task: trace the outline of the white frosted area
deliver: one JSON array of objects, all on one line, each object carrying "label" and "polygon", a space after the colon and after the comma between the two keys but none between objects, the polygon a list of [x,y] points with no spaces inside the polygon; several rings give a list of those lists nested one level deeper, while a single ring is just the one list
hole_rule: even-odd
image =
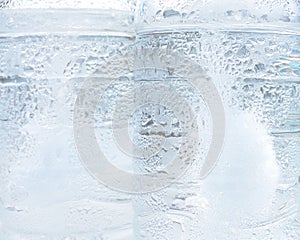
[{"label": "white frosted area", "polygon": [[280,175],[280,169],[277,163],[271,139],[263,126],[255,122],[255,118],[249,113],[232,115],[227,114],[226,136],[223,151],[217,166],[203,183],[201,191],[207,200],[213,208],[207,212],[210,227],[217,229],[217,232],[206,230],[207,239],[212,239],[221,237],[228,223],[233,228],[247,228],[253,224],[257,224],[269,218],[271,214],[272,205]]},{"label": "white frosted area", "polygon": [[111,1],[99,0],[100,1],[94,0],[12,0],[7,5],[8,8],[20,9],[29,8],[91,8],[96,9],[94,8],[103,9],[128,10],[130,10],[130,9],[132,5],[132,1],[122,0],[115,0]]}]

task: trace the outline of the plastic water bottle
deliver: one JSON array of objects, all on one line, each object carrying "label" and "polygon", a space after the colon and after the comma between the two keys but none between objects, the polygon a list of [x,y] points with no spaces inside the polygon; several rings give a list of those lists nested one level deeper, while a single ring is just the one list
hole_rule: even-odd
[{"label": "plastic water bottle", "polygon": [[[132,78],[134,33],[132,10],[133,5],[126,1],[54,1],[50,0],[42,1],[12,0],[14,1],[0,1],[0,147],[1,151],[0,166],[0,239],[7,240],[60,239],[133,239],[133,213],[129,194],[122,193],[109,189],[97,181],[87,170],[80,160],[74,139],[73,122],[74,107],[78,93],[86,79],[92,76],[105,79]],[[113,99],[125,89],[120,84],[114,86],[114,93],[107,92],[106,98],[112,100],[100,104],[101,110],[97,116],[103,120],[96,127],[107,131],[111,118],[107,113],[113,105]]]},{"label": "plastic water bottle", "polygon": [[78,0],[58,1],[18,0],[0,1],[0,239],[10,240],[157,239],[229,239],[262,239],[291,240],[300,239],[300,164],[300,87],[299,83],[300,67],[299,31],[300,7],[299,1],[227,0],[223,1],[209,0],[194,1],[168,0],[110,1]]},{"label": "plastic water bottle", "polygon": [[[199,135],[199,151],[195,154],[190,168],[176,181],[167,188],[134,197],[136,224],[135,228],[137,239],[300,239],[300,227],[299,223],[300,213],[299,183],[300,167],[299,163],[300,143],[299,133],[300,125],[300,95],[299,76],[300,72],[299,23],[300,1],[236,1],[232,0],[220,1],[155,1],[141,0],[138,7],[137,18],[138,30],[136,44],[139,60],[143,66],[150,66],[159,69],[159,65],[168,54],[158,54],[153,58],[143,55],[144,51],[175,53],[178,69],[174,68],[162,76],[155,70],[147,77],[154,90],[157,82],[171,82],[178,94],[184,97],[191,109],[196,113]],[[219,118],[221,114],[210,114],[216,109],[205,108],[205,98],[192,87],[185,87],[191,79],[196,83],[209,80],[214,83],[222,100],[225,112],[225,135],[222,149],[214,167],[206,176],[201,175],[209,145],[211,140],[212,120]],[[152,110],[153,122],[158,122],[164,112]],[[156,164],[154,168],[160,167],[161,163],[155,156],[147,163]],[[164,148],[165,152],[172,152],[170,148]],[[193,73],[201,71],[200,77]],[[137,163],[143,168],[145,163]],[[181,78],[183,83],[177,84]],[[189,60],[184,65],[185,58]],[[178,73],[174,78],[173,72]]]}]

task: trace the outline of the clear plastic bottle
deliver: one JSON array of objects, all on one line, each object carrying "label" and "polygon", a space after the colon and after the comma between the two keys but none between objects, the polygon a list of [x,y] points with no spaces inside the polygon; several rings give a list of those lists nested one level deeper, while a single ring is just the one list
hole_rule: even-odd
[{"label": "clear plastic bottle", "polygon": [[[300,145],[300,98],[299,1],[231,0],[139,0],[134,17],[135,1],[55,0],[0,0],[0,151],[0,239],[10,240],[155,239],[256,239],[294,240],[300,238],[300,167],[299,163]],[[98,156],[90,141],[93,136],[85,136],[85,122],[91,123],[99,146],[112,165],[103,171],[96,162],[85,162],[82,158]],[[98,87],[107,80],[111,83],[100,96],[96,89],[86,89],[86,82],[93,82]],[[91,116],[89,106],[99,100],[96,113]],[[121,169],[120,176],[109,169]],[[85,93],[90,102],[84,103]]]},{"label": "clear plastic bottle", "polygon": [[[300,207],[299,184],[300,168],[299,160],[300,152],[300,87],[299,83],[300,71],[300,31],[300,1],[263,1],[255,0],[237,1],[233,0],[183,1],[140,0],[137,13],[137,38],[136,43],[139,60],[145,66],[158,62],[164,55],[158,55],[156,61],[142,55],[146,51],[170,51],[180,55],[179,61],[186,58],[202,68],[206,76],[211,79],[218,90],[224,106],[226,122],[224,143],[219,159],[212,171],[204,179],[200,175],[204,157],[199,152],[192,165],[182,177],[170,186],[159,191],[135,196],[136,235],[138,239],[265,239],[300,239]],[[197,100],[201,94],[196,94],[181,86],[177,88],[197,114],[197,120],[199,127],[205,116],[211,116],[208,110],[200,111],[202,102]],[[200,132],[204,138],[204,142],[210,142],[209,136]],[[207,154],[207,148],[204,144],[203,153]],[[156,120],[161,115],[157,114],[152,116]],[[204,130],[212,125],[206,124]],[[158,81],[152,81],[153,87]]]},{"label": "clear plastic bottle", "polygon": [[[114,191],[102,185],[92,177],[84,167],[79,158],[73,136],[73,114],[77,93],[87,77],[96,76],[103,78],[118,78],[122,76],[132,79],[134,33],[132,3],[125,1],[64,0],[60,1],[44,0],[39,1],[23,0],[0,1],[0,172],[0,240],[70,239],[132,239],[133,212],[129,195]],[[108,111],[112,103],[101,105],[104,110]],[[121,85],[115,87],[115,94],[122,90]],[[103,121],[99,128],[105,128]],[[112,102],[115,96],[110,96]],[[108,115],[107,122],[111,120]]]}]

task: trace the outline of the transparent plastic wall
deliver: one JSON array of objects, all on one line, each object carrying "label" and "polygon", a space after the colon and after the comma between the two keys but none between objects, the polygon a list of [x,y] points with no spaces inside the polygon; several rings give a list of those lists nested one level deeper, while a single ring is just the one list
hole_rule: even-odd
[{"label": "transparent plastic wall", "polygon": [[[291,240],[300,239],[300,163],[300,92],[299,1],[216,1],[212,0],[192,1],[147,0],[133,1],[75,1],[0,0],[0,239],[10,240],[131,239],[229,239],[262,239]],[[106,170],[87,167],[79,154],[86,151],[89,157],[97,156],[91,147],[90,140],[75,142],[85,123],[80,120],[90,121],[89,116],[93,121],[93,127],[98,145],[111,163],[126,172],[146,174],[157,172],[159,177],[148,182],[135,177],[130,185],[119,175]],[[99,103],[93,116],[82,110],[89,110],[89,103],[85,105],[77,98],[84,93]],[[124,157],[124,141],[116,142],[116,137],[122,138],[122,133],[136,143],[132,149],[133,155]],[[99,96],[96,89],[85,89],[85,82],[91,82],[97,87],[108,80],[113,83]],[[177,170],[171,162],[176,159],[190,165],[187,169],[179,164]],[[133,100],[133,107],[129,120],[124,118],[128,112],[129,100]],[[216,99],[221,100],[222,108],[216,108]],[[125,131],[118,131],[121,123],[126,125]],[[218,148],[210,149],[213,142],[219,143]],[[138,185],[138,191],[128,191],[133,186]],[[99,181],[103,176],[111,182]],[[76,122],[76,108],[80,113]],[[214,158],[206,159],[210,152]],[[125,147],[132,146],[125,140]],[[158,145],[165,141],[165,146]]]},{"label": "transparent plastic wall", "polygon": [[[160,81],[174,81],[174,85],[187,76],[199,76],[193,82],[200,83],[209,79],[214,83],[222,99],[226,118],[224,143],[216,164],[209,174],[203,178],[201,174],[209,147],[205,144],[211,142],[211,136],[205,131],[212,132],[212,119],[219,117],[213,115],[211,109],[202,108],[204,96],[183,85],[177,88],[197,114],[197,126],[205,126],[199,133],[201,140],[199,144],[200,151],[196,154],[192,165],[183,176],[168,188],[152,193],[134,196],[137,220],[137,239],[300,239],[300,197],[300,166],[299,162],[300,150],[300,88],[299,83],[300,71],[300,13],[300,1],[242,1],[226,0],[180,1],[140,0],[136,14],[137,34],[136,46],[138,62],[145,66],[156,66],[159,70],[159,63],[177,56],[173,61],[182,68],[172,68]],[[149,51],[165,53],[152,56],[142,54]],[[152,79],[158,78],[159,73],[153,73]],[[182,75],[174,76],[177,71]],[[153,87],[158,83],[153,80]]]},{"label": "transparent plastic wall", "polygon": [[[74,139],[73,122],[74,108],[78,94],[86,79],[94,79],[96,83],[102,79],[132,79],[134,43],[134,29],[131,3],[123,1],[31,1],[0,1],[0,180],[0,239],[10,240],[59,239],[133,239],[133,211],[130,200],[130,195],[111,190],[100,183],[91,175],[80,160]],[[109,150],[109,126],[112,116],[108,114],[115,105],[116,96],[127,88],[127,84],[120,81],[109,90],[100,104],[96,131],[101,142]]]},{"label": "transparent plastic wall", "polygon": [[243,1],[231,0],[220,1],[210,0],[193,0],[179,1],[169,0],[164,1],[156,0],[152,1],[144,0],[140,0],[138,7],[138,23],[148,25],[155,24],[159,25],[170,24],[193,24],[208,23],[213,24],[217,23],[232,24],[245,24],[249,25],[256,24],[268,24],[272,23],[278,26],[283,26],[283,23],[299,23],[300,9],[298,0],[288,1],[272,0],[268,1],[254,0],[247,0]]}]

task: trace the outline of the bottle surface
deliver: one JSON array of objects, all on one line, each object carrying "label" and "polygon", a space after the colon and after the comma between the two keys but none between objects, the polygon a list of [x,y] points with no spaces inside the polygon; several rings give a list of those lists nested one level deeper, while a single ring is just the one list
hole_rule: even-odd
[{"label": "bottle surface", "polygon": [[[114,10],[81,8],[76,5],[73,9],[66,9],[63,1],[53,9],[48,9],[45,1],[24,1],[25,7],[20,5],[15,1],[13,6],[0,10],[0,141],[2,156],[0,162],[0,239],[24,239],[28,240],[37,239],[132,239],[133,212],[131,205],[130,195],[114,191],[102,185],[89,173],[80,160],[74,140],[73,125],[74,107],[78,93],[86,79],[97,75],[97,78],[112,79],[122,77],[132,78],[134,35],[129,12],[120,5]],[[104,120],[98,123],[96,128],[102,130],[99,134],[99,139],[106,137],[111,119],[105,112],[111,111],[115,97],[126,89],[126,84],[119,83],[114,89],[114,93],[105,97],[112,100],[106,103],[100,103],[99,118]]]},{"label": "bottle surface", "polygon": [[[137,20],[138,32],[136,43],[138,51],[142,52],[146,49],[167,49],[191,60],[205,70],[205,74],[213,81],[222,99],[226,119],[225,136],[221,153],[215,166],[206,178],[201,178],[200,174],[209,146],[203,144],[211,141],[211,135],[205,131],[211,132],[212,122],[208,120],[211,113],[205,106],[201,111],[201,95],[181,86],[177,88],[196,112],[198,126],[205,123],[204,131],[198,131],[203,140],[199,145],[202,152],[197,153],[192,165],[181,178],[169,187],[157,192],[134,196],[138,239],[299,239],[299,163],[298,158],[300,149],[299,126],[300,93],[299,82],[299,61],[300,57],[299,40],[299,3],[280,1],[190,1],[141,1]],[[140,53],[141,60],[146,66],[151,61]],[[158,113],[152,119],[161,117]],[[158,83],[154,81],[149,85]]]},{"label": "bottle surface", "polygon": [[[0,162],[0,239],[14,240],[53,239],[226,239],[261,239],[292,240],[300,238],[300,166],[299,162],[300,148],[300,63],[299,1],[293,1],[168,1],[138,1],[134,17],[135,3],[130,1],[56,1],[20,1],[0,1],[0,45],[0,148],[2,155]],[[100,152],[111,165],[104,171],[94,162],[89,162],[89,157],[101,162]],[[94,136],[83,135],[92,126]],[[99,151],[94,151],[91,139],[98,145]],[[109,171],[115,167],[121,175]],[[88,112],[95,101],[95,110]],[[86,89],[87,81],[92,84]]]}]

